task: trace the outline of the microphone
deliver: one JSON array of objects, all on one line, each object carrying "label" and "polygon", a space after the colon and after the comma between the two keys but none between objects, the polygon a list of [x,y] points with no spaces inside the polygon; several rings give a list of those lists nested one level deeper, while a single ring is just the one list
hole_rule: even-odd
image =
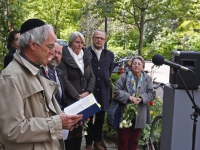
[{"label": "microphone", "polygon": [[155,54],[152,59],[152,61],[155,65],[159,66],[163,64],[167,65],[174,68],[180,69],[186,71],[191,71],[189,68],[182,66],[178,64],[172,62],[165,59],[164,58],[162,55],[156,54]]}]

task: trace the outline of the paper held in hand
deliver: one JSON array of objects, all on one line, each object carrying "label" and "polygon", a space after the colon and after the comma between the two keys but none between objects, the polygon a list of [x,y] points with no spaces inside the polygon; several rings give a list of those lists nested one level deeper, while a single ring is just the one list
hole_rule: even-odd
[{"label": "paper held in hand", "polygon": [[87,96],[83,98],[72,104],[64,109],[65,114],[71,115],[82,114],[83,114],[83,118],[82,119],[83,121],[93,115],[101,110],[101,109],[94,96],[93,93],[92,93]]}]

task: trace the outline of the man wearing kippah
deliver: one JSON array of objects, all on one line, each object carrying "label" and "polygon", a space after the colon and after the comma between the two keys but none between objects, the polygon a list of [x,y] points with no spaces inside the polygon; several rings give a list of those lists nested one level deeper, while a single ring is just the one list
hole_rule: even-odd
[{"label": "man wearing kippah", "polygon": [[29,19],[22,24],[20,32],[19,45],[21,52],[15,52],[13,61],[3,71],[0,76],[0,93],[1,97],[0,104],[0,134],[6,150],[49,150],[64,149],[62,137],[62,129],[67,129],[72,130],[74,125],[80,120],[82,119],[82,115],[72,115],[70,116],[63,113],[59,107],[54,95],[57,90],[57,84],[54,82],[40,75],[40,66],[47,64],[49,56],[53,54],[56,38],[52,26],[47,24],[43,21],[38,19]]}]

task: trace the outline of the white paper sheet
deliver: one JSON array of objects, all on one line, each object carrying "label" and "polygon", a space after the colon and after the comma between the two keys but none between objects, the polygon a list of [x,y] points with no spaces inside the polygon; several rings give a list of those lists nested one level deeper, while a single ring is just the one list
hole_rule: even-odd
[{"label": "white paper sheet", "polygon": [[65,114],[71,115],[75,115],[89,107],[95,103],[97,104],[97,102],[93,94],[92,93],[87,96],[83,98],[72,104],[64,109]]},{"label": "white paper sheet", "polygon": [[69,130],[62,130],[63,140],[66,140],[68,136]]}]

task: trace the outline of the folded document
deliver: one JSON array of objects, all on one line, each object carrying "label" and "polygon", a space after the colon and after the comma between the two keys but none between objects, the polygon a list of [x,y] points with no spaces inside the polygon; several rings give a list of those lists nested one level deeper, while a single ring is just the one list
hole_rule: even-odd
[{"label": "folded document", "polygon": [[71,115],[82,114],[83,114],[83,116],[82,121],[83,121],[93,115],[101,110],[101,109],[98,104],[93,94],[92,93],[87,96],[70,105],[64,109],[65,114]]}]

